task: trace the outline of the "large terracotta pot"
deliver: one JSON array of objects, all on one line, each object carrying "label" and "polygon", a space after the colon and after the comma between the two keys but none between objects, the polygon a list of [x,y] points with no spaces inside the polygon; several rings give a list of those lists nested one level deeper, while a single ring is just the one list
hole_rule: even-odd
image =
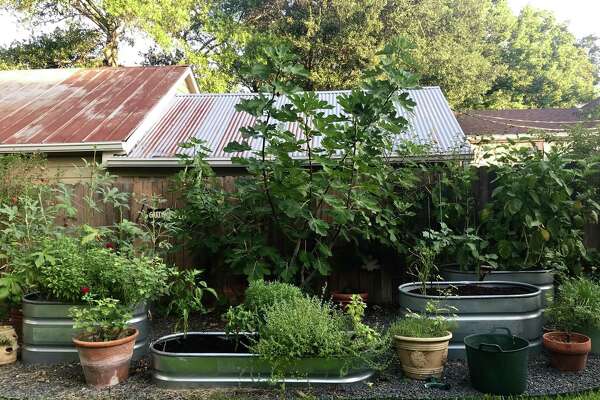
[{"label": "large terracotta pot", "polygon": [[434,338],[422,338],[399,336],[393,336],[397,354],[400,360],[401,366],[403,371],[406,376],[413,379],[424,380],[433,377],[440,378],[443,372],[444,366],[447,360],[449,342],[453,336],[449,331],[446,336]]},{"label": "large terracotta pot", "polygon": [[332,301],[341,305],[344,311],[351,302],[352,295],[358,295],[362,298],[363,302],[368,303],[368,292],[352,293],[345,293],[334,291],[332,294]]},{"label": "large terracotta pot", "polygon": [[556,331],[543,334],[543,344],[550,354],[550,362],[551,366],[559,370],[577,372],[586,368],[588,354],[591,350],[591,341],[589,337],[578,333],[571,333]]},{"label": "large terracotta pot", "polygon": [[17,335],[13,327],[9,325],[2,325],[0,328],[0,338],[5,338],[12,342],[10,344],[0,345],[0,365],[4,365],[9,364],[16,362],[18,345],[17,342]]},{"label": "large terracotta pot", "polygon": [[113,386],[128,379],[130,361],[132,357],[135,341],[140,332],[136,328],[131,328],[132,334],[124,338],[106,342],[93,342],[83,341],[73,337],[73,341],[78,351],[81,364],[83,368],[86,381],[88,384],[97,388],[103,388]]}]

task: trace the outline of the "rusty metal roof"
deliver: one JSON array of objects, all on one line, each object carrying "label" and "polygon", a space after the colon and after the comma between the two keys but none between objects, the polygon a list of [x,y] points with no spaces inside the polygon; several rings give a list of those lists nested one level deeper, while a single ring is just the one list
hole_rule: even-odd
[{"label": "rusty metal roof", "polygon": [[[191,149],[183,149],[177,146],[193,137],[205,141],[212,151],[208,159],[214,163],[230,160],[232,154],[222,151],[231,140],[241,141],[240,127],[251,125],[254,121],[250,114],[235,111],[235,107],[242,99],[255,96],[251,93],[239,94],[211,94],[177,95],[165,114],[133,148],[122,161],[124,166],[127,160],[136,161],[141,165],[143,160],[156,161],[155,166],[162,160],[171,159],[182,153],[191,153]],[[467,140],[439,87],[426,87],[409,91],[409,95],[417,104],[413,112],[409,113],[398,107],[398,112],[409,120],[410,126],[406,133],[398,137],[398,140],[409,140],[417,143],[429,145],[431,149],[431,156],[470,156],[472,152]],[[319,98],[326,101],[334,107],[330,110],[323,110],[327,114],[342,114],[341,110],[336,97],[349,91],[326,91],[316,93]],[[286,128],[298,135],[302,133],[294,126],[289,124]],[[278,97],[278,106],[287,103],[286,97]],[[319,145],[320,137],[314,137],[313,148]],[[116,166],[120,163],[114,159],[111,163]],[[249,156],[250,152],[234,156]],[[250,143],[255,149],[259,143]],[[302,157],[301,153],[292,156]]]},{"label": "rusty metal roof", "polygon": [[38,144],[42,150],[45,145],[126,142],[147,116],[170,91],[190,73],[188,66],[162,66],[158,67],[120,67],[112,68],[0,71],[0,145],[5,147],[25,145],[32,150]]}]

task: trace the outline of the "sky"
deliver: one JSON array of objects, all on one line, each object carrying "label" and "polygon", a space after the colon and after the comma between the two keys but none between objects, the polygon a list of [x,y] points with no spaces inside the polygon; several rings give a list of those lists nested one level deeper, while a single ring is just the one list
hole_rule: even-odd
[{"label": "sky", "polygon": [[[579,38],[591,34],[595,34],[600,36],[600,0],[507,0],[514,13],[518,13],[521,8],[528,5],[553,11],[559,20],[567,23],[571,31]],[[4,11],[0,11],[0,46],[5,46],[16,40],[21,40],[31,36],[33,31],[31,27],[26,25],[20,25],[17,21],[15,17]],[[139,54],[141,49],[123,43],[120,50],[120,63],[124,65],[133,65],[141,62],[142,58]]]}]

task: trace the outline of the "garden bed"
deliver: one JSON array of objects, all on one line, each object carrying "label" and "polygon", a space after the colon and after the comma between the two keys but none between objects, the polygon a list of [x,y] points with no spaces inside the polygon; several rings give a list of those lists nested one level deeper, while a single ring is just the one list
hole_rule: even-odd
[{"label": "garden bed", "polygon": [[[272,389],[234,388],[209,388],[173,391],[159,388],[152,383],[149,357],[132,364],[130,380],[111,389],[98,391],[86,386],[81,368],[78,364],[65,364],[53,366],[28,366],[18,363],[0,368],[0,398],[19,399],[77,399],[81,398],[98,399],[211,399],[215,400],[268,399],[277,399],[280,394],[278,386]],[[372,379],[366,383],[325,387],[295,387],[289,389],[289,398],[302,398],[303,394],[311,394],[318,398],[360,399],[371,398],[375,399],[388,398],[418,399],[429,398],[484,397],[470,386],[466,364],[460,361],[450,361],[446,367],[443,380],[451,385],[451,390],[426,389],[423,383],[402,378],[399,368],[393,367],[387,374]],[[565,394],[600,388],[600,356],[590,356],[587,369],[583,373],[569,374],[561,373],[549,367],[546,357],[541,355],[530,360],[527,395]],[[153,339],[169,333],[173,320],[160,319],[153,321]],[[198,330],[207,329],[219,331],[222,327],[217,317],[206,322],[204,317],[202,322],[192,321],[191,329]],[[379,309],[367,316],[369,321],[385,324],[395,316]]]}]

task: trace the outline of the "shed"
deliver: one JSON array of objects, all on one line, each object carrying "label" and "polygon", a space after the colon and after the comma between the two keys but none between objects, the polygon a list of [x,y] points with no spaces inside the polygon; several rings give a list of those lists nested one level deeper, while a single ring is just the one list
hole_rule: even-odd
[{"label": "shed", "polygon": [[62,170],[62,179],[77,179],[72,165],[82,165],[81,158],[103,157],[117,153],[128,153],[162,115],[177,93],[198,93],[197,87],[190,68],[186,66],[167,66],[163,67],[128,67],[84,69],[28,70],[0,71],[0,153],[13,153],[42,152],[48,155],[50,168]]}]

